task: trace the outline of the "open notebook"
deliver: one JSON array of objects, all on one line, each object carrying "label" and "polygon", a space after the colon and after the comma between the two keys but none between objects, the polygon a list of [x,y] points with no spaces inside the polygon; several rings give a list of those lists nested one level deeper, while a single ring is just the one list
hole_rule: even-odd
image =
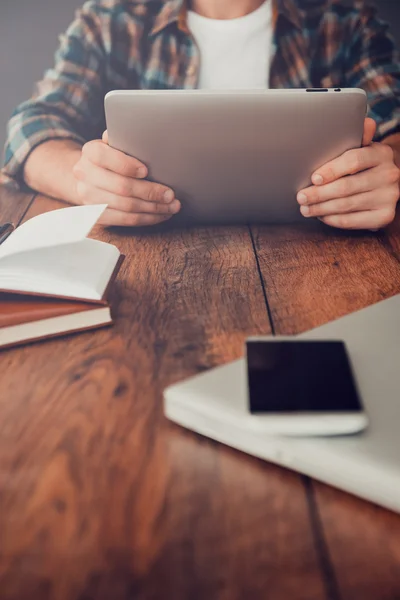
[{"label": "open notebook", "polygon": [[0,347],[64,333],[111,323],[111,315],[107,300],[108,287],[116,275],[123,259],[119,251],[114,245],[86,238],[107,205],[95,205],[64,208],[46,213],[31,219],[16,229],[0,246]]}]

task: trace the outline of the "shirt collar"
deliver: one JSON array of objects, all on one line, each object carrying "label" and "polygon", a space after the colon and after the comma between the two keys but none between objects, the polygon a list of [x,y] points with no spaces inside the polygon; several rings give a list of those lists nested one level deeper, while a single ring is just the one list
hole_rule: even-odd
[{"label": "shirt collar", "polygon": [[[154,25],[149,36],[155,35],[175,21],[180,30],[186,33],[190,33],[187,26],[187,9],[186,0],[167,0],[163,5],[161,10],[156,17]],[[295,5],[294,0],[272,0],[274,7],[274,22],[281,15],[290,21],[296,28],[301,29],[302,27],[299,9]]]}]

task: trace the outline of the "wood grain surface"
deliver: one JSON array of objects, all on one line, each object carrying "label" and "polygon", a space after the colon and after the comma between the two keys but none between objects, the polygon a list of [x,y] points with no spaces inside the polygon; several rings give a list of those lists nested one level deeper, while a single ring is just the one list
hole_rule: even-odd
[{"label": "wood grain surface", "polygon": [[[94,237],[117,245],[127,257],[113,294],[115,327],[0,352],[0,600],[214,600],[264,599],[271,600],[398,600],[400,596],[400,517],[342,492],[235,451],[167,423],[162,413],[162,391],[166,385],[242,355],[244,337],[254,334],[301,332],[400,291],[400,228],[398,219],[385,233],[369,234],[335,232],[318,223],[281,227],[192,229],[180,232],[167,227],[149,230],[93,230]],[[0,187],[0,221],[25,219],[65,205],[47,198],[22,195]]]},{"label": "wood grain surface", "polygon": [[317,221],[306,225],[255,228],[253,233],[258,259],[270,310],[274,330],[276,334],[293,334],[305,331],[369,305],[400,292],[400,263],[395,246],[399,243],[400,235],[393,235],[396,227],[392,226],[390,238],[383,233],[367,234],[359,232],[347,232],[331,229]]},{"label": "wood grain surface", "polygon": [[[145,231],[94,229],[94,237],[116,244],[127,257],[114,290],[115,327],[0,352],[0,391],[0,600],[43,600],[214,599],[329,600],[334,593],[308,488],[302,477],[187,432],[165,421],[162,408],[162,391],[166,385],[241,355],[246,335],[270,333],[270,324],[252,238],[247,227],[175,231],[164,228]],[[58,202],[38,197],[25,218],[61,206]]]},{"label": "wood grain surface", "polygon": [[20,191],[15,187],[10,184],[6,185],[0,185],[0,223],[12,222],[14,225],[18,225],[23,218],[33,201],[34,197],[34,193],[24,193]]}]

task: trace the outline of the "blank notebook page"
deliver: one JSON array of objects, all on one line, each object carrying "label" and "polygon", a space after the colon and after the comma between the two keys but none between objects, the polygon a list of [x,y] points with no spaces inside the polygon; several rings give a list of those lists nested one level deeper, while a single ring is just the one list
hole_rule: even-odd
[{"label": "blank notebook page", "polygon": [[4,290],[43,294],[92,300],[100,300],[111,277],[120,255],[117,247],[94,240],[86,239],[80,242],[48,250],[40,249],[34,252],[23,254],[23,263],[21,263],[21,255],[14,255],[4,258],[4,265],[0,259],[0,289]]},{"label": "blank notebook page", "polygon": [[84,206],[70,207],[48,212],[31,219],[19,226],[0,246],[0,259],[8,255],[35,249],[56,246],[80,241],[86,237],[94,226],[105,209],[107,205],[94,205],[90,206]]},{"label": "blank notebook page", "polygon": [[118,249],[112,245],[85,238],[105,208],[98,206],[84,206],[47,213],[39,218],[28,222],[9,237],[6,248],[0,248],[0,289],[90,300],[101,300],[120,256]]}]

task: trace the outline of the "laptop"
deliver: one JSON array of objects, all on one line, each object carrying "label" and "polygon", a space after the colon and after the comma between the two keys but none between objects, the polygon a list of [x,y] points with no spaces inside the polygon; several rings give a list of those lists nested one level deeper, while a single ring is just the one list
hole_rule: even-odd
[{"label": "laptop", "polygon": [[255,432],[246,426],[247,409],[246,370],[244,359],[215,369],[168,388],[165,392],[165,414],[170,420],[206,436],[250,454],[303,473],[392,510],[400,513],[400,294],[301,335],[300,339],[337,339],[345,341],[352,364],[356,381],[369,421],[369,427],[362,433],[351,436],[304,438],[273,436]]},{"label": "laptop", "polygon": [[141,160],[149,169],[149,179],[172,187],[183,208],[173,221],[212,223],[296,222],[303,219],[296,198],[297,192],[311,184],[311,176],[317,168],[347,151],[361,145],[367,105],[366,92],[360,89],[315,89],[235,91],[177,90],[151,90],[111,91],[104,100],[109,141],[111,146]]}]

